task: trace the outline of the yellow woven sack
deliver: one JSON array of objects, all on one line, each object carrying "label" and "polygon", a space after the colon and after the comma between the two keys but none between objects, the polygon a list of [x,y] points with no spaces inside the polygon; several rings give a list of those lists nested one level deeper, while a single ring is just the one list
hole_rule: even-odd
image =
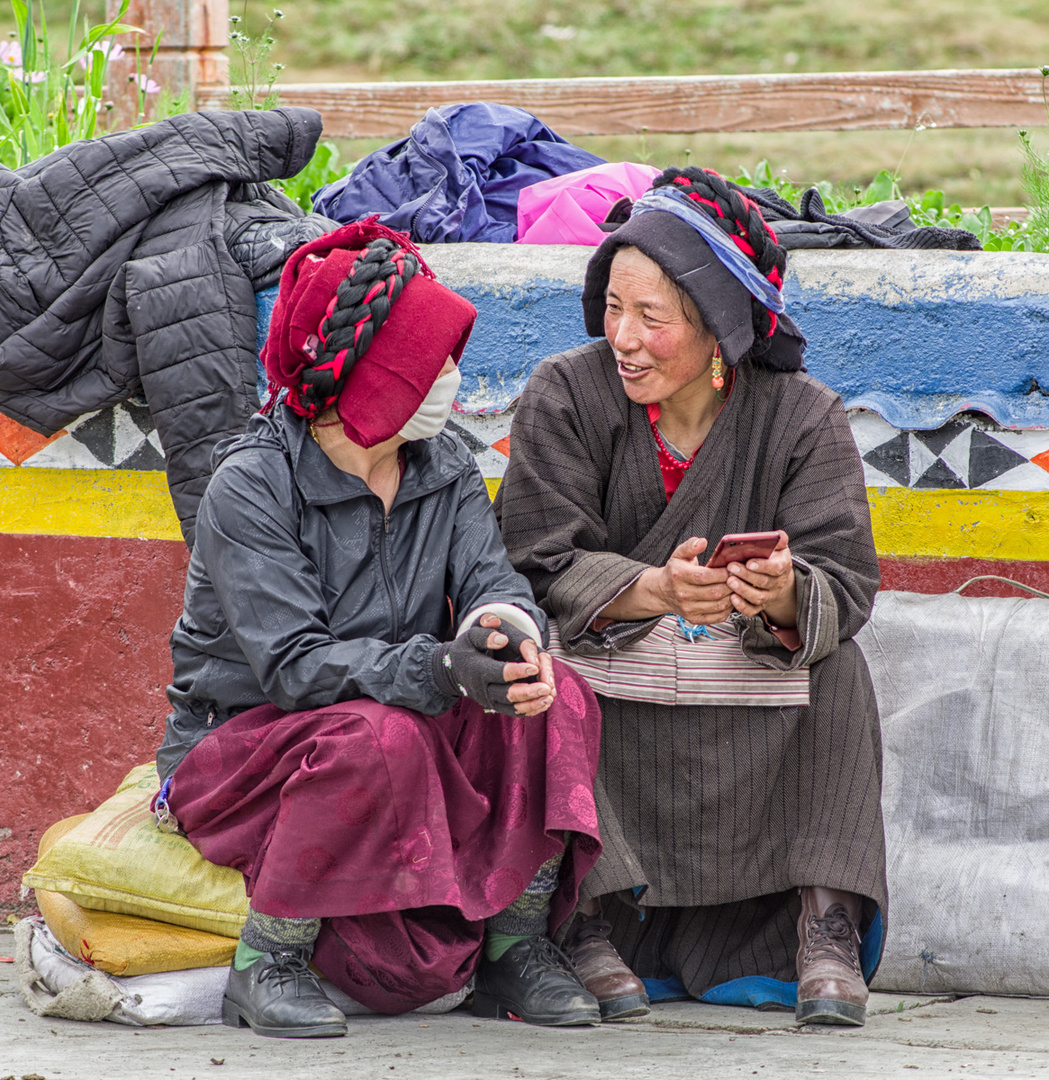
[{"label": "yellow woven sack", "polygon": [[23,877],[23,883],[33,889],[56,892],[86,909],[139,916],[232,938],[237,937],[247,915],[247,901],[241,872],[207,862],[182,835],[161,832],[155,827],[149,803],[160,786],[154,764],[134,768],[122,782],[115,794],[53,845]]},{"label": "yellow woven sack", "polygon": [[[36,897],[38,906],[52,934],[67,951],[107,974],[130,976],[209,966],[225,966],[230,963],[237,944],[234,939],[133,916],[86,910],[59,893],[37,890]],[[80,815],[56,823],[44,833],[39,846],[39,855],[43,856],[64,836],[90,815]]]}]

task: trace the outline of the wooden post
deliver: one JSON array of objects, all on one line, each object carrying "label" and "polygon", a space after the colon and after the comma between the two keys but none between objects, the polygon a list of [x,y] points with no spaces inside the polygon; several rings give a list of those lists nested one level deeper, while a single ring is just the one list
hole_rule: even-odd
[{"label": "wooden post", "polygon": [[[173,96],[187,91],[191,110],[197,107],[198,87],[228,84],[228,62],[223,50],[228,46],[229,0],[132,0],[122,22],[140,28],[144,33],[137,35],[121,35],[120,40],[126,54],[111,62],[108,81],[114,103],[114,116],[108,126],[114,130],[130,127],[141,119],[138,113],[138,98],[131,83],[140,74],[134,51],[137,38],[141,71],[144,76],[156,37],[160,34],[160,46],[148,76]],[[107,0],[107,18],[113,19],[120,10],[120,0]],[[145,119],[151,119],[156,94],[146,94]]]}]

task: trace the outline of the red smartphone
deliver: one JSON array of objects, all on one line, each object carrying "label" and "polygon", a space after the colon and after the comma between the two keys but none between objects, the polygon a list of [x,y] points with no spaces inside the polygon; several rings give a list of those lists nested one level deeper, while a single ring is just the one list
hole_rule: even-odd
[{"label": "red smartphone", "polygon": [[768,558],[780,543],[780,532],[755,532],[753,533],[726,534],[718,543],[706,565],[711,568],[722,568],[733,562],[744,564],[751,558]]}]

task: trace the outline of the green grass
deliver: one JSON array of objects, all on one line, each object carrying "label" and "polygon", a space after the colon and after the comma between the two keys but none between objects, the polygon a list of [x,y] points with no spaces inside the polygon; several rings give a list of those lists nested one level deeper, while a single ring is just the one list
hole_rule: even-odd
[{"label": "green grass", "polygon": [[[287,7],[277,57],[307,78],[382,79],[559,77],[579,75],[713,74],[777,71],[825,71],[1038,66],[1049,58],[1049,24],[1043,0],[881,0],[876,4],[847,4],[839,0],[455,0],[439,5],[429,0],[402,0],[396,9],[363,0],[296,0]],[[247,26],[256,26],[270,5],[248,0]]]},{"label": "green grass", "polygon": [[[1036,67],[1049,61],[1049,17],[1044,0],[881,0],[876,4],[847,4],[839,0],[450,0],[402,0],[396,7],[373,0],[288,0],[273,57],[288,66],[287,81],[448,79],[558,77],[588,75],[650,75],[1000,67]],[[230,14],[244,14],[248,33],[262,29],[275,5],[255,0],[230,0]],[[71,0],[45,0],[50,22],[56,25],[67,19]],[[103,14],[104,0],[81,0],[82,11],[97,18]],[[4,3],[0,16],[10,23]]]},{"label": "green grass", "polygon": [[[798,134],[764,133],[723,135],[648,136],[643,143],[638,137],[588,138],[576,140],[591,151],[611,159],[634,158],[647,151],[649,161],[657,167],[686,161],[733,176],[742,167],[751,170],[763,157],[796,186],[804,188],[826,179],[846,188],[865,187],[880,170],[900,168],[906,193],[943,189],[951,200],[967,206],[1020,206],[1027,200],[1021,183],[1022,151],[1015,129],[937,130],[916,132],[818,132]],[[1049,147],[1049,135],[1040,140]]]},{"label": "green grass", "polygon": [[[1042,0],[884,0],[876,5],[850,5],[834,0],[466,0],[436,6],[429,0],[403,0],[396,19],[381,5],[341,0],[298,0],[286,9],[273,57],[287,65],[283,81],[324,81],[509,78],[1002,67],[1035,68],[1049,61],[1049,19]],[[848,188],[865,186],[880,169],[900,167],[906,192],[944,189],[950,201],[968,205],[1020,206],[1026,199],[1021,180],[1022,155],[1018,137],[1013,129],[927,130],[920,132],[841,132],[581,138],[574,141],[607,158],[647,160],[659,165],[688,161],[732,175],[766,157],[800,187],[825,179]],[[351,161],[382,144],[380,140],[340,144],[343,161]],[[271,7],[249,0],[245,19],[250,30]],[[1044,130],[1034,132],[1034,144],[1049,146]]]},{"label": "green grass", "polygon": [[[287,65],[280,82],[652,75],[1000,67],[1036,68],[1049,62],[1049,15],[1045,0],[881,0],[876,4],[852,5],[839,0],[445,0],[402,0],[396,7],[367,0],[285,0],[272,60]],[[864,187],[879,170],[899,167],[908,194],[936,187],[961,205],[1019,205],[1027,201],[1021,182],[1022,157],[1017,133],[1011,129],[939,130],[917,132],[820,132],[804,134],[688,135],[578,139],[581,144],[605,157],[651,161],[658,165],[683,162],[687,148],[690,162],[731,174],[766,157],[799,187],[824,179],[848,187]],[[231,0],[231,14],[244,14],[248,33],[259,31],[276,5],[255,0]],[[387,139],[340,144],[342,161],[353,161]],[[69,0],[45,0],[50,22],[59,24],[70,8]],[[1031,132],[1036,149],[1049,150],[1049,132],[1044,127]],[[82,0],[82,10],[97,19],[105,0]]]}]

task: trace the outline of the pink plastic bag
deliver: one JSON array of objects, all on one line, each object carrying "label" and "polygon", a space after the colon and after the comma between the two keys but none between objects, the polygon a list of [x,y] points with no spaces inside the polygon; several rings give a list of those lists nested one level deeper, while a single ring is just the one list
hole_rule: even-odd
[{"label": "pink plastic bag", "polygon": [[661,170],[651,166],[627,162],[612,162],[542,181],[521,190],[518,202],[518,243],[599,245],[607,234],[598,227],[616,201],[625,195],[635,200],[648,189]]}]

